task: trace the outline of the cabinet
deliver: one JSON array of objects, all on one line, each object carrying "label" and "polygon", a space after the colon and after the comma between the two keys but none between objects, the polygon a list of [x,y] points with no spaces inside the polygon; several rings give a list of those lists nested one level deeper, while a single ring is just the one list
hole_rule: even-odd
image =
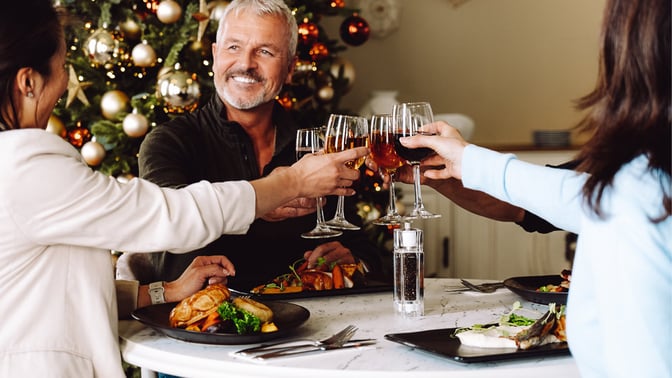
[{"label": "cabinet", "polygon": [[[496,221],[473,214],[453,204],[450,200],[428,187],[423,187],[423,200],[430,211],[442,214],[442,218],[414,221],[413,226],[425,230],[425,252],[426,276],[495,279],[504,279],[509,277],[548,274],[558,274],[562,269],[569,268],[571,264],[566,257],[566,232],[562,231],[553,232],[548,234],[528,233],[516,224]],[[531,151],[512,151],[522,160],[538,164],[559,164],[569,160],[576,154],[575,150],[535,150]],[[398,184],[402,196],[400,202],[407,208],[412,208],[413,198],[413,185]]]}]

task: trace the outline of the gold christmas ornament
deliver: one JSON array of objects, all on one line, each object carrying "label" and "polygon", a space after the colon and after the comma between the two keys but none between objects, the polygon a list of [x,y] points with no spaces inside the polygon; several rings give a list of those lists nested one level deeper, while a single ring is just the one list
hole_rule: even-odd
[{"label": "gold christmas ornament", "polygon": [[321,87],[317,92],[317,98],[320,102],[324,103],[328,103],[329,102],[333,99],[334,93],[334,88],[329,85],[328,85]]},{"label": "gold christmas ornament", "polygon": [[106,154],[104,147],[99,143],[95,141],[90,141],[83,145],[80,151],[82,157],[86,163],[90,166],[97,166],[101,164]]},{"label": "gold christmas ornament", "polygon": [[51,114],[48,121],[47,125],[46,130],[63,138],[65,138],[67,134],[66,128],[63,122],[55,114]]},{"label": "gold christmas ornament", "polygon": [[166,72],[158,77],[157,86],[157,91],[156,96],[164,102],[166,111],[170,113],[179,113],[190,112],[196,109],[198,105],[198,101],[200,97],[200,86],[197,79],[197,76],[178,69],[174,69]]},{"label": "gold christmas ornament", "polygon": [[125,39],[136,41],[140,39],[142,34],[140,25],[132,19],[130,18],[119,24],[119,27]]},{"label": "gold christmas ornament", "polygon": [[348,79],[346,90],[350,90],[354,84],[355,78],[355,72],[354,65],[349,61],[341,57],[338,57],[333,60],[331,65],[330,70],[331,75],[337,80],[342,69],[342,79]]},{"label": "gold christmas ornament", "polygon": [[102,114],[106,119],[110,120],[114,120],[120,112],[126,112],[129,101],[129,97],[123,92],[118,90],[112,90],[107,92],[102,96],[100,105]]},{"label": "gold christmas ornament", "polygon": [[104,29],[96,29],[86,40],[83,47],[84,52],[94,66],[103,66],[109,69],[113,65],[120,61],[126,53],[125,51],[125,47],[121,42],[119,38],[112,33]]},{"label": "gold christmas ornament", "polygon": [[155,50],[146,41],[142,41],[142,43],[137,44],[133,49],[131,54],[134,65],[138,67],[151,67],[155,65],[157,61],[157,56]]},{"label": "gold christmas ornament", "polygon": [[147,118],[143,114],[139,114],[135,109],[132,113],[128,114],[124,119],[122,124],[124,132],[131,138],[136,138],[143,137],[147,132],[149,127],[149,123]]},{"label": "gold christmas ornament", "polygon": [[177,22],[181,18],[183,10],[180,4],[173,0],[162,0],[159,4],[156,13],[157,18],[163,23],[167,24],[171,24]]},{"label": "gold christmas ornament", "polygon": [[67,89],[68,93],[65,107],[68,108],[74,100],[76,98],[80,100],[84,105],[88,106],[89,102],[83,90],[92,85],[92,82],[80,82],[73,66],[69,64],[69,76],[68,80]]},{"label": "gold christmas ornament", "polygon": [[127,183],[135,177],[133,174],[129,173],[122,173],[116,177],[117,181],[121,182],[122,183]]},{"label": "gold christmas ornament", "polygon": [[192,17],[199,23],[197,33],[197,41],[201,41],[205,32],[207,29],[208,24],[210,20],[209,15],[209,10],[207,6],[206,0],[199,0],[199,12],[192,14]]},{"label": "gold christmas ornament", "polygon": [[225,8],[229,5],[230,1],[223,1],[219,0],[221,1],[213,1],[208,4],[209,14],[210,19],[219,22],[224,12]]}]

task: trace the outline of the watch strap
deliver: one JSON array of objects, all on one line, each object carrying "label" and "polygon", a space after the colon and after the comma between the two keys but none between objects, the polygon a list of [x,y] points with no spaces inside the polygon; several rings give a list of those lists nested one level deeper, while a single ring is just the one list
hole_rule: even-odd
[{"label": "watch strap", "polygon": [[149,284],[149,288],[148,290],[151,301],[153,305],[165,303],[164,290],[165,292],[164,285],[164,281],[159,281],[155,282]]}]

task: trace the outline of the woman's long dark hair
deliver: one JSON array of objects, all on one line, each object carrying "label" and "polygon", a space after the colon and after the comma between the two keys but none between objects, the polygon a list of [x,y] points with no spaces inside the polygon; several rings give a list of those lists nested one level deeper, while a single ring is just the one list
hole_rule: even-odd
[{"label": "woman's long dark hair", "polygon": [[[670,0],[609,0],[605,9],[602,34],[602,44],[598,80],[595,89],[577,102],[577,108],[589,111],[578,127],[593,134],[584,146],[579,155],[580,169],[591,174],[584,186],[583,193],[585,200],[597,215],[603,216],[600,206],[605,190],[613,183],[614,177],[621,167],[642,154],[648,157],[650,170],[666,173],[670,177],[672,156],[671,151],[672,138],[671,133],[672,106],[671,99]],[[661,221],[672,215],[669,182],[660,182],[664,194],[661,217],[654,220]]]},{"label": "woman's long dark hair", "polygon": [[19,127],[17,113],[13,91],[13,86],[18,70],[24,67],[31,67],[48,79],[50,75],[50,59],[57,51],[64,37],[59,17],[50,0],[20,0],[7,2],[0,13],[0,122],[10,129]]}]

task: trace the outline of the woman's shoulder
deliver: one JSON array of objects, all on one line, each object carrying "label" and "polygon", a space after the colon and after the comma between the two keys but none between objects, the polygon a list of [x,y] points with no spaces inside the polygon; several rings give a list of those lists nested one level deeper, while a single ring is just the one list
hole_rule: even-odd
[{"label": "woman's shoulder", "polygon": [[27,158],[33,155],[49,153],[50,154],[61,154],[73,157],[80,157],[79,152],[69,143],[64,139],[57,135],[42,129],[20,129],[5,131],[0,133],[0,156],[3,156],[2,160],[18,160],[21,158]]},{"label": "woman's shoulder", "polygon": [[663,205],[663,197],[670,194],[672,182],[670,175],[660,170],[650,168],[649,164],[649,160],[646,156],[641,155],[624,165],[614,177],[612,188],[613,190],[613,206],[622,206],[632,211],[636,209],[648,217],[657,217],[662,215]]}]

